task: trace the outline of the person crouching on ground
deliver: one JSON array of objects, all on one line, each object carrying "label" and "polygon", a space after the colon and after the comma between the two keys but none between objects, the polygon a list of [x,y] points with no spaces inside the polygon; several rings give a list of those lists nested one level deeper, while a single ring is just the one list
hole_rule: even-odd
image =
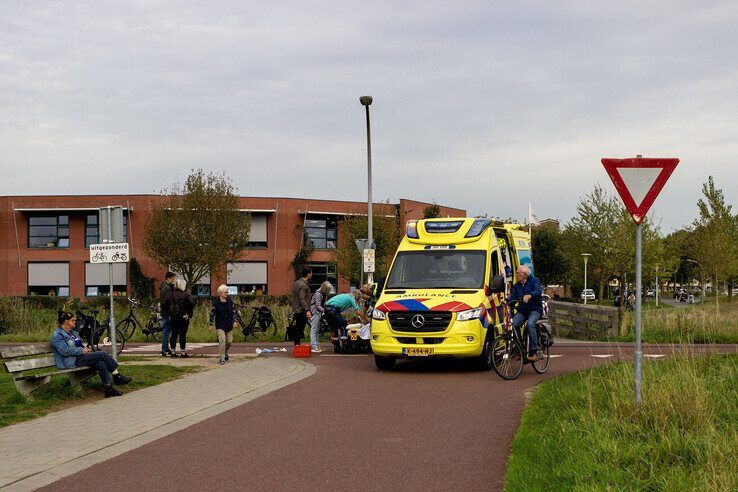
[{"label": "person crouching on ground", "polygon": [[348,322],[345,316],[351,317],[354,314],[359,316],[363,324],[367,320],[359,305],[360,302],[363,306],[363,295],[358,289],[349,294],[338,294],[326,302],[325,309],[325,315],[328,322],[332,329],[334,339],[342,338],[346,338],[346,327]]},{"label": "person crouching on ground", "polygon": [[179,340],[180,352],[180,357],[189,357],[186,351],[186,337],[191,317],[193,316],[195,302],[193,297],[186,291],[187,285],[185,281],[180,278],[175,281],[175,289],[166,296],[162,309],[170,314],[171,332],[170,343],[170,347],[174,355],[172,356],[177,356],[176,347],[177,340]]},{"label": "person crouching on ground", "polygon": [[119,396],[123,394],[112,385],[124,385],[131,381],[130,377],[118,373],[118,363],[106,352],[94,351],[90,348],[83,346],[82,340],[75,329],[76,317],[71,313],[64,311],[58,311],[58,325],[51,337],[51,343],[57,369],[68,369],[83,366],[88,366],[96,369],[103,384],[105,397]]},{"label": "person crouching on ground", "polygon": [[332,288],[331,283],[327,281],[324,281],[319,289],[312,295],[309,309],[313,316],[310,320],[310,335],[311,351],[315,353],[319,353],[323,351],[319,342],[321,319],[325,309],[325,303]]},{"label": "person crouching on ground", "polygon": [[229,358],[228,352],[233,340],[233,329],[237,328],[236,313],[232,300],[228,296],[228,289],[227,285],[220,285],[217,290],[218,296],[213,299],[209,319],[209,331],[216,331],[219,344],[220,364],[224,364]]}]

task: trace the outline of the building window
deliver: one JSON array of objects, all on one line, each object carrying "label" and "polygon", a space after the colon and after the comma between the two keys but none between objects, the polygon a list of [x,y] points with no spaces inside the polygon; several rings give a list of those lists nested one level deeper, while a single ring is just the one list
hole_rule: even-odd
[{"label": "building window", "polygon": [[[99,223],[99,214],[87,214],[85,217],[85,247],[88,248],[92,244],[100,244]],[[122,218],[123,238],[123,242],[127,242],[127,214],[124,213]]]},{"label": "building window", "polygon": [[248,294],[257,295],[267,293],[267,262],[231,262],[227,264],[227,285],[229,289],[229,295],[244,295]]},{"label": "building window", "polygon": [[322,262],[315,262],[307,264],[312,270],[312,276],[308,282],[309,287],[311,292],[318,290],[323,282],[326,281],[330,282],[332,286],[332,292],[337,292],[338,283],[337,278],[336,268],[335,264]]},{"label": "building window", "polygon": [[69,297],[69,262],[28,262],[28,295],[44,295]]},{"label": "building window", "polygon": [[330,216],[322,217],[314,216],[310,216],[304,221],[306,239],[317,249],[336,249],[337,245],[337,225],[338,221],[336,217]]},{"label": "building window", "polygon": [[267,248],[267,215],[260,214],[258,215],[252,215],[251,220],[249,238],[247,244],[248,248]]},{"label": "building window", "polygon": [[58,215],[56,216],[29,216],[28,243],[29,248],[69,248],[69,215]]},{"label": "building window", "polygon": [[[94,264],[87,262],[85,264],[85,297],[107,296],[110,290],[109,279],[109,268],[108,264]],[[125,296],[127,293],[127,272],[125,263],[113,263],[113,296]]]}]

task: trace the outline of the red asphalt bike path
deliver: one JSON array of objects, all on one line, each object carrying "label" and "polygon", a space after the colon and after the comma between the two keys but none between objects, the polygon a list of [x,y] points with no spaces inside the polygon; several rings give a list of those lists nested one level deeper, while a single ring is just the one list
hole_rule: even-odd
[{"label": "red asphalt bike path", "polygon": [[[493,372],[477,372],[456,360],[423,360],[401,361],[393,372],[377,371],[371,355],[315,356],[307,360],[318,368],[314,375],[197,424],[65,478],[45,487],[50,490],[196,490],[229,488],[255,490],[320,490],[441,489],[502,490],[510,442],[515,435],[527,394],[539,381],[574,371],[632,357],[633,349],[629,344],[564,344],[553,346],[551,353],[562,357],[552,358],[548,373],[538,376],[527,364],[518,380],[504,382]],[[738,352],[737,346],[686,346],[688,353]],[[644,345],[644,354],[670,354],[681,347]],[[253,352],[255,345],[237,344],[232,352]],[[213,353],[218,347],[206,347],[197,352]],[[105,432],[102,420],[94,431]],[[609,358],[591,357],[612,354]]]}]

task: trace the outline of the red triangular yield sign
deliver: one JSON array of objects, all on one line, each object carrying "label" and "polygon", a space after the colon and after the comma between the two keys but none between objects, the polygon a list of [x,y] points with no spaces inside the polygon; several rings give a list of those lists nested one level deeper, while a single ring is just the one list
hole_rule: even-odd
[{"label": "red triangular yield sign", "polygon": [[601,161],[617,190],[626,208],[636,223],[640,224],[673,171],[679,162],[677,158],[639,158],[620,159],[604,158]]}]

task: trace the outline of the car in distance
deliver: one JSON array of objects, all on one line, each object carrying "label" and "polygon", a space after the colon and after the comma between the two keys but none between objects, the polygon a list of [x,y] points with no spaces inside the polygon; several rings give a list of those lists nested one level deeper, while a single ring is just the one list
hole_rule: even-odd
[{"label": "car in distance", "polygon": [[593,289],[584,289],[581,294],[581,299],[591,300],[595,300],[596,298]]}]

